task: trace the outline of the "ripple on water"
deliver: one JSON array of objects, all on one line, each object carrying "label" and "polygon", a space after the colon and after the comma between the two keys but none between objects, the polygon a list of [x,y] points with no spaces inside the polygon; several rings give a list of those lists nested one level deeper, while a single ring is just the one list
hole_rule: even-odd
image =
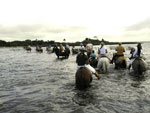
[{"label": "ripple on water", "polygon": [[[102,74],[102,77],[99,81],[93,74],[93,80],[91,84],[91,87],[86,90],[80,91],[75,88],[75,79],[76,65],[75,61],[76,59],[76,55],[70,55],[69,59],[65,59],[61,60],[57,58],[55,54],[48,54],[45,52],[41,53],[37,53],[33,47],[32,53],[27,53],[24,49],[20,48],[9,48],[1,49],[0,47],[0,52],[4,54],[0,54],[1,59],[0,62],[0,112],[5,113],[61,113],[59,112],[66,113],[117,113],[150,113],[150,85],[149,68],[145,74],[145,79],[138,79],[127,70],[114,70],[114,65],[111,64],[108,74]],[[146,61],[149,67],[150,63],[149,59],[150,55],[148,49],[143,50],[146,54]],[[111,46],[107,45],[108,49],[110,46],[110,57],[112,55],[115,45]],[[126,48],[131,47],[136,45],[125,45]],[[129,49],[127,49],[127,53],[125,54],[128,58]],[[144,45],[142,46],[149,47],[149,45]]]}]

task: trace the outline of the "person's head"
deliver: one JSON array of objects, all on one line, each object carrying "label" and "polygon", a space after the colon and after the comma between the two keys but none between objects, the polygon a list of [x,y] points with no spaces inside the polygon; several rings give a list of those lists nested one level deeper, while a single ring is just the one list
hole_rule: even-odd
[{"label": "person's head", "polygon": [[82,42],[80,45],[81,46],[83,46]]},{"label": "person's head", "polygon": [[130,54],[132,54],[135,50],[135,48],[131,48]]},{"label": "person's head", "polygon": [[104,46],[104,42],[101,42],[101,46]]},{"label": "person's head", "polygon": [[54,47],[57,47],[57,44],[55,44]]},{"label": "person's head", "polygon": [[142,43],[138,43],[137,47],[138,51],[138,56],[140,56],[142,47],[141,44]]},{"label": "person's head", "polygon": [[142,48],[142,47],[141,43],[138,43],[137,46],[138,48]]},{"label": "person's head", "polygon": [[121,41],[120,43],[119,41],[118,45],[122,45]]},{"label": "person's head", "polygon": [[83,46],[79,48],[80,52],[84,53],[86,51],[84,46]]}]

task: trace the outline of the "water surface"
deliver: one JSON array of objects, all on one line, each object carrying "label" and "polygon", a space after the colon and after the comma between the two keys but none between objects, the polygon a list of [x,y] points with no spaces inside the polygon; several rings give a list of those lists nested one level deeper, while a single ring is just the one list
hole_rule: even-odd
[{"label": "water surface", "polygon": [[[135,77],[132,71],[124,70],[114,70],[114,65],[111,64],[108,74],[102,74],[103,77],[99,80],[94,76],[92,82],[91,87],[86,90],[80,91],[75,88],[75,79],[76,65],[75,61],[76,59],[76,55],[70,55],[69,59],[61,60],[56,58],[56,54],[48,54],[44,49],[44,53],[36,53],[34,46],[31,53],[26,52],[23,48],[0,48],[0,109],[0,113],[150,113],[150,79],[149,75],[150,73],[149,69],[150,61],[150,44],[148,43],[143,44],[143,51],[145,55],[148,65],[148,69],[144,75],[144,79],[139,79]],[[110,57],[112,57],[113,52],[116,45],[107,45]],[[129,48],[137,45],[124,45],[126,49],[125,57],[129,57]],[[97,53],[98,46],[94,46],[95,49]]]}]

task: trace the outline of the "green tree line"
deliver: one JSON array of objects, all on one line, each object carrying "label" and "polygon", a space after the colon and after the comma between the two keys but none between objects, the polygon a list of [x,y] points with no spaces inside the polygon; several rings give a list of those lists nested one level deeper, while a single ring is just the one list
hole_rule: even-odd
[{"label": "green tree line", "polygon": [[[104,42],[106,45],[111,44],[111,45],[114,44],[118,44],[118,42],[113,42],[105,41],[104,39],[100,40],[96,39],[85,38],[85,40],[84,40],[80,42],[81,41],[73,42],[64,42],[66,41],[62,42],[56,42],[52,40],[50,41],[36,40],[32,40],[28,39],[24,41],[13,41],[7,42],[3,40],[0,40],[0,47],[9,47],[22,46],[26,46],[30,45],[33,46],[40,45],[44,47],[48,46],[49,45],[53,46],[57,44],[57,45],[62,44],[64,45],[67,44],[71,46],[78,46],[82,43],[84,45],[86,45],[88,43],[92,43],[94,45],[100,45],[101,42]],[[131,44],[136,43],[138,42],[121,42],[124,44]]]}]

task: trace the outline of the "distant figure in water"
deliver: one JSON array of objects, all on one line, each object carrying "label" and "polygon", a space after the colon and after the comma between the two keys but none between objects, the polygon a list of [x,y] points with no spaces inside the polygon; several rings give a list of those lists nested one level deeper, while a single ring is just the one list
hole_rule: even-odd
[{"label": "distant figure in water", "polygon": [[42,49],[42,46],[40,46],[40,49]]},{"label": "distant figure in water", "polygon": [[50,46],[49,44],[46,48],[46,50],[48,53],[52,52],[51,44]]},{"label": "distant figure in water", "polygon": [[28,44],[28,48],[31,48],[30,44],[29,46]]},{"label": "distant figure in water", "polygon": [[26,48],[26,50],[31,52],[31,50],[32,50],[30,45],[29,44]]},{"label": "distant figure in water", "polygon": [[46,47],[50,49],[51,47],[51,45],[49,45]]},{"label": "distant figure in water", "polygon": [[37,45],[36,44],[36,49],[39,50],[41,48]]},{"label": "distant figure in water", "polygon": [[65,49],[70,49],[70,46],[67,44],[66,43]]},{"label": "distant figure in water", "polygon": [[36,49],[36,51],[39,52],[43,52],[42,46],[38,46],[37,44]]}]

